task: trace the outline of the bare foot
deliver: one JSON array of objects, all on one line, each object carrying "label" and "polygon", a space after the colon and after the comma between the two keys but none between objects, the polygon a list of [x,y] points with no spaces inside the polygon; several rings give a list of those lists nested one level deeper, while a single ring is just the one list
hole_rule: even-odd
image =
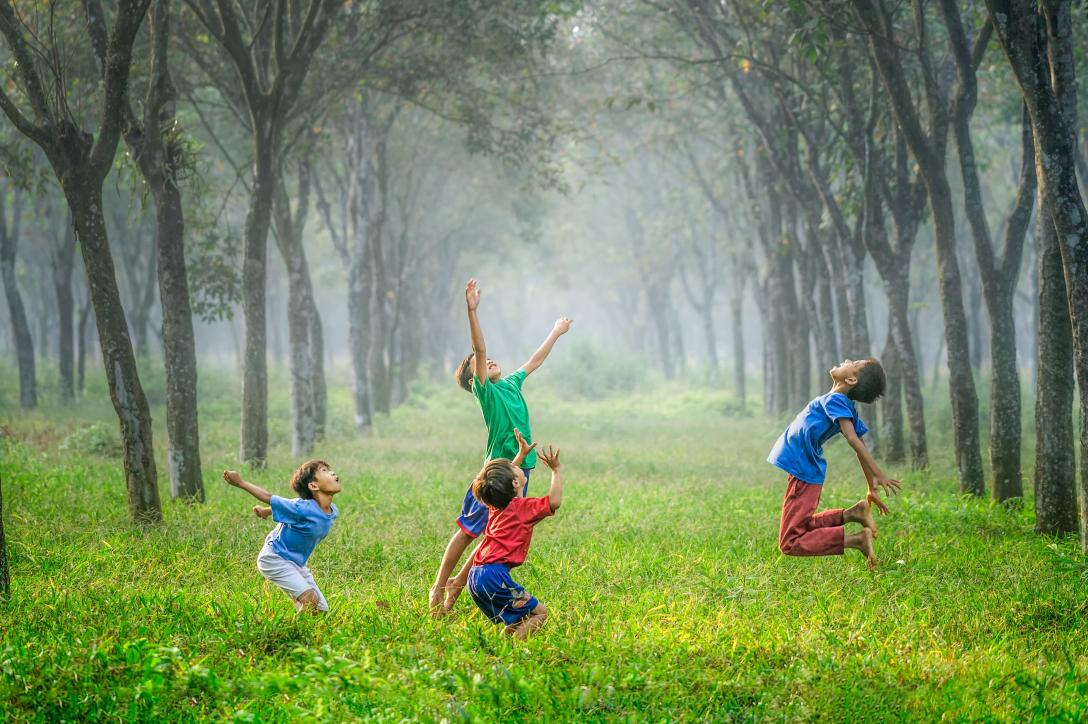
[{"label": "bare foot", "polygon": [[443,600],[445,593],[445,587],[436,584],[430,588],[429,595],[429,607],[432,618],[437,618],[444,614]]},{"label": "bare foot", "polygon": [[445,599],[442,606],[442,614],[450,614],[457,599],[464,588],[464,584],[458,582],[452,578],[447,584],[445,588]]},{"label": "bare foot", "polygon": [[844,512],[844,520],[847,522],[856,522],[861,524],[865,528],[870,530],[874,539],[877,537],[877,526],[872,511],[872,507],[870,503],[866,498],[856,503]]},{"label": "bare foot", "polygon": [[870,571],[875,571],[877,563],[873,547],[873,539],[875,535],[871,529],[867,528],[863,528],[858,535],[860,539],[858,548],[866,557],[868,567]]}]

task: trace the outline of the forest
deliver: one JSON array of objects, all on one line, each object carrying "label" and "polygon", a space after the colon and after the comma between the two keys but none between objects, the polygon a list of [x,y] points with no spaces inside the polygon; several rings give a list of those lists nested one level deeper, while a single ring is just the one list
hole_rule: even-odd
[{"label": "forest", "polygon": [[[0,281],[0,710],[7,721],[102,720],[1028,720],[1088,719],[1088,98],[1088,5],[1079,0],[202,0],[0,0]],[[515,425],[537,449],[508,467],[525,495],[551,501],[525,560],[502,561],[547,611],[528,641],[492,625],[475,576],[499,530],[465,527],[470,506],[498,515],[477,489],[494,460],[515,457]],[[826,487],[807,479],[821,510],[846,511],[845,548],[860,521],[872,570],[855,554],[797,553],[784,543],[797,470],[772,458],[836,394],[856,415],[826,414]],[[283,499],[331,514],[312,559],[324,617],[267,569],[264,550],[292,526]],[[515,379],[519,410],[498,431],[487,390]],[[867,400],[852,366],[882,368],[879,395]]]}]

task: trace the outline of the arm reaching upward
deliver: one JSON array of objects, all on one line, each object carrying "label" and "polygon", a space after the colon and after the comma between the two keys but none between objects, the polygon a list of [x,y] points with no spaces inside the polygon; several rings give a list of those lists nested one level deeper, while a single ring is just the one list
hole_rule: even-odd
[{"label": "arm reaching upward", "polygon": [[226,470],[223,474],[225,481],[231,485],[242,489],[248,492],[260,501],[267,504],[271,501],[271,493],[260,487],[243,480],[238,472],[231,470]]},{"label": "arm reaching upward", "polygon": [[561,506],[562,500],[562,483],[560,469],[560,449],[555,449],[549,446],[547,450],[542,450],[538,454],[538,458],[546,465],[550,468],[552,472],[551,483],[548,494],[550,508],[554,512]]},{"label": "arm reaching upward", "polygon": [[523,437],[518,429],[514,428],[514,435],[519,447],[519,452],[511,463],[517,467],[521,467],[525,459],[532,450],[536,448],[537,443],[528,444]]},{"label": "arm reaching upward", "polygon": [[487,380],[487,357],[484,339],[477,315],[477,308],[480,300],[481,292],[478,282],[474,279],[470,279],[467,284],[465,292],[471,342],[474,356],[473,362],[474,374],[477,380],[482,384]]},{"label": "arm reaching upward", "polygon": [[555,323],[550,333],[541,345],[521,368],[528,375],[537,369],[543,363],[550,353],[557,339],[568,331],[572,323],[572,319],[565,317],[560,317]]}]

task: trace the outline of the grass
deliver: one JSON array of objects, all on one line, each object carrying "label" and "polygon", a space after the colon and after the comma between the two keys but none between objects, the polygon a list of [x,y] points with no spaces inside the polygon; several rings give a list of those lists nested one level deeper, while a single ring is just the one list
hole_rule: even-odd
[{"label": "grass", "polygon": [[[345,381],[334,378],[329,439],[316,452],[332,462],[344,482],[340,520],[310,562],[333,611],[323,619],[296,618],[286,597],[257,574],[254,560],[269,525],[248,513],[253,501],[219,479],[237,449],[238,393],[231,373],[202,375],[202,428],[206,505],[165,504],[165,523],[141,530],[128,523],[122,477],[108,437],[115,421],[96,374],[86,400],[70,410],[48,406],[26,416],[15,407],[14,373],[0,368],[0,464],[13,583],[11,600],[0,604],[0,704],[5,721],[233,719],[247,721],[618,719],[643,720],[1083,720],[1088,717],[1088,569],[1073,540],[1034,536],[1030,507],[1008,509],[957,496],[950,453],[939,420],[931,428],[934,464],[926,473],[894,468],[906,488],[880,526],[878,573],[869,574],[860,556],[786,560],[775,547],[784,477],[762,461],[784,421],[725,415],[738,409],[728,395],[675,384],[592,403],[561,399],[546,374],[527,385],[537,441],[562,445],[567,485],[563,510],[539,526],[527,562],[514,575],[553,612],[539,636],[524,643],[507,640],[463,598],[453,618],[435,623],[427,617],[425,596],[469,479],[480,463],[484,433],[470,397],[451,386],[424,386],[366,437],[353,432]],[[272,385],[270,464],[247,478],[281,493],[295,464],[286,446],[288,410],[283,378]],[[831,445],[826,505],[846,505],[864,488],[847,445]],[[154,407],[161,476],[165,477],[161,400]],[[529,492],[542,495],[547,477],[541,470]]]}]

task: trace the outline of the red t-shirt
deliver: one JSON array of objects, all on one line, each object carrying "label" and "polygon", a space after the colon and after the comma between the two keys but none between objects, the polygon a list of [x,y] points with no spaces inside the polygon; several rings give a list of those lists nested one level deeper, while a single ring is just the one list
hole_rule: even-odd
[{"label": "red t-shirt", "polygon": [[548,497],[529,498],[515,498],[503,509],[490,508],[488,521],[483,538],[473,558],[473,565],[500,563],[516,567],[524,562],[531,540],[533,528],[540,520],[553,514]]}]

